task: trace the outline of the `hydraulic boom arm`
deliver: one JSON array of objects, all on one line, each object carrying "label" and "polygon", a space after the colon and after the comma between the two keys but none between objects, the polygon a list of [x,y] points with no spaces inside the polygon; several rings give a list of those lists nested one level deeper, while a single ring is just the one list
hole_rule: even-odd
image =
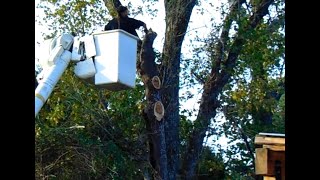
[{"label": "hydraulic boom arm", "polygon": [[42,80],[39,83],[35,91],[35,115],[36,117],[38,113],[52,92],[55,86],[62,75],[63,73],[66,69],[71,59],[71,53],[69,50],[72,45],[73,41],[73,36],[68,34],[65,34],[56,39],[56,46],[54,47],[52,52],[48,61],[48,65],[49,65],[48,69],[45,69],[45,73]]}]

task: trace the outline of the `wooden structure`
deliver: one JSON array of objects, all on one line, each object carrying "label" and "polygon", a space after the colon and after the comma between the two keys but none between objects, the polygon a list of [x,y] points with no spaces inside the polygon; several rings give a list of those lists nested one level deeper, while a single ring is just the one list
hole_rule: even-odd
[{"label": "wooden structure", "polygon": [[255,151],[256,155],[255,162],[255,174],[263,178],[260,179],[267,180],[285,180],[285,134],[267,133],[259,133],[255,138],[255,144],[256,148]]}]

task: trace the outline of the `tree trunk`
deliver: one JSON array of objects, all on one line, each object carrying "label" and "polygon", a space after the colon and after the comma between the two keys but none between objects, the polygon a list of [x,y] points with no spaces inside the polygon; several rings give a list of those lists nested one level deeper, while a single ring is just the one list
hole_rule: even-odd
[{"label": "tree trunk", "polygon": [[181,47],[187,28],[193,8],[197,1],[195,0],[177,0],[173,1],[165,0],[166,22],[165,39],[162,57],[162,62],[160,70],[160,76],[163,82],[163,88],[162,92],[163,102],[166,112],[164,119],[165,119],[165,129],[167,153],[168,161],[168,175],[170,180],[175,180],[179,167],[179,117],[179,83],[180,61]]},{"label": "tree trunk", "polygon": [[157,34],[150,29],[143,40],[140,52],[140,60],[137,64],[137,69],[140,75],[145,86],[145,92],[146,96],[147,104],[143,112],[143,116],[146,122],[146,127],[149,141],[150,163],[152,166],[158,173],[161,177],[155,177],[155,179],[168,179],[167,159],[165,137],[164,126],[164,122],[163,117],[165,113],[165,109],[161,101],[161,91],[162,87],[161,82],[159,78],[159,72],[155,63],[155,55],[152,46],[153,42],[157,35]]},{"label": "tree trunk", "polygon": [[[140,60],[137,65],[137,69],[144,83],[147,102],[147,106],[144,110],[143,115],[146,123],[149,140],[150,158],[150,163],[160,176],[164,180],[168,179],[175,180],[179,167],[179,108],[179,83],[180,61],[181,47],[187,28],[193,8],[197,1],[195,0],[177,0],[173,1],[165,0],[166,16],[166,28],[165,39],[161,63],[158,68],[155,62],[155,56],[152,46],[156,33],[149,30],[142,43],[140,54]],[[155,177],[153,178],[157,179],[160,177]]]}]

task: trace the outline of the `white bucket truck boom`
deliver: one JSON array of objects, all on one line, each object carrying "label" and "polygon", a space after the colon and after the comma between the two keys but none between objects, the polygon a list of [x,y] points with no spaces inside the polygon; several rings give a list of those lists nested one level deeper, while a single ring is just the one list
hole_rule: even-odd
[{"label": "white bucket truck boom", "polygon": [[[35,116],[36,116],[49,97],[53,90],[53,89],[61,77],[71,61],[76,63],[75,65],[74,72],[76,76],[82,79],[93,79],[95,85],[112,91],[116,91],[135,87],[136,71],[137,45],[139,38],[120,29],[115,30],[106,31],[95,33],[79,38],[68,34],[64,34],[55,39],[51,42],[48,54],[49,54],[49,58],[45,58],[42,62],[42,72],[37,77],[39,83],[35,91]],[[84,45],[84,49],[79,46]],[[72,46],[72,52],[70,50]]]}]

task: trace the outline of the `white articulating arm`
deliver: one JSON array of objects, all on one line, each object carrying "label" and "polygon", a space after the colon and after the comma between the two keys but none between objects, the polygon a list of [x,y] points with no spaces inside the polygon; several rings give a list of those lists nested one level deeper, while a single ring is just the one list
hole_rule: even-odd
[{"label": "white articulating arm", "polygon": [[[49,97],[57,83],[68,66],[70,62],[74,62],[75,64],[74,72],[76,76],[89,82],[101,87],[112,91],[116,91],[135,87],[136,73],[137,41],[140,39],[120,29],[95,33],[80,38],[68,34],[64,34],[48,42],[48,44],[44,42],[44,51],[48,50],[48,55],[41,58],[41,66],[43,70],[37,75],[38,85],[35,91],[35,117],[37,115]],[[107,45],[111,42],[116,45]],[[107,70],[111,68],[111,72]]]},{"label": "white articulating arm", "polygon": [[72,54],[69,50],[73,43],[73,41],[74,37],[69,34],[65,34],[57,38],[55,42],[56,44],[49,59],[48,60],[48,65],[49,65],[48,69],[45,69],[45,73],[43,78],[39,83],[35,91],[35,115],[36,117],[38,113],[50,95],[52,93],[53,89],[66,69],[71,59],[71,54]]}]

